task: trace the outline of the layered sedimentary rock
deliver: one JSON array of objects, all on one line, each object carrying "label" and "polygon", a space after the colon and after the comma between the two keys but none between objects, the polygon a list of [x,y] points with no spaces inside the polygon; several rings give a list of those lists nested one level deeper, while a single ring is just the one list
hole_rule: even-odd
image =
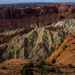
[{"label": "layered sedimentary rock", "polygon": [[[24,50],[27,50],[27,51],[25,51],[26,52],[28,53],[29,57],[28,58],[31,58],[32,60],[37,60],[35,58],[39,58],[39,57],[37,57],[39,55],[41,56],[40,52],[42,52],[43,54],[42,54],[42,57],[43,57],[43,55],[45,56],[46,55],[46,58],[48,57],[48,55],[50,55],[50,59],[49,60],[51,61],[49,63],[51,63],[54,58],[56,60],[56,63],[58,61],[59,62],[59,60],[61,60],[61,62],[63,62],[62,59],[64,59],[66,61],[67,59],[66,58],[64,59],[64,58],[62,58],[62,56],[64,57],[64,55],[60,55],[60,57],[59,58],[55,58],[58,57],[58,56],[62,50],[59,50],[59,47],[64,40],[64,38],[69,34],[69,35],[71,34],[74,35],[75,31],[74,31],[74,28],[75,28],[74,24],[75,25],[75,22],[74,21],[75,21],[75,19],[71,19],[71,18],[74,18],[75,17],[74,15],[74,12],[75,12],[75,7],[74,6],[70,6],[70,5],[64,5],[64,4],[53,4],[53,5],[47,5],[48,6],[26,7],[26,6],[25,7],[21,7],[19,8],[19,7],[2,7],[0,8],[0,49],[4,50],[2,51],[3,53],[2,54],[4,53],[3,51],[5,50],[7,52],[8,55],[10,54],[10,56],[14,57],[14,58],[19,58],[20,57],[24,59],[26,57],[28,56],[24,54]],[[43,43],[43,38],[44,36],[42,37],[43,34],[45,34],[45,38],[46,40],[45,40],[45,43]],[[51,51],[51,53],[49,54],[47,52],[45,49],[48,49],[49,51]],[[42,28],[44,27],[44,31],[42,31]],[[29,52],[31,52],[32,54],[29,55]],[[53,55],[53,57],[51,57],[51,54]],[[45,55],[43,52],[45,52],[46,51]],[[36,30],[36,26],[37,26],[37,30]],[[5,56],[6,54],[2,55]],[[55,49],[52,51],[52,49]],[[54,52],[53,54],[52,54],[52,52]],[[6,59],[6,58],[3,58],[3,59]],[[28,42],[28,44],[26,44]],[[57,50],[56,52],[55,50]],[[54,53],[56,53],[55,55]],[[70,20],[69,20],[70,17]],[[38,36],[37,36],[38,33]],[[62,20],[60,21],[60,20]],[[42,40],[40,41],[40,40]],[[41,42],[39,43],[39,42]],[[32,44],[32,43],[34,43]],[[42,43],[40,44],[40,43]],[[47,43],[49,43],[47,44]],[[41,51],[41,50],[43,50]],[[66,51],[68,51],[66,50]],[[11,53],[13,53],[11,54]],[[8,56],[7,57],[8,58]],[[48,26],[49,26],[49,27]],[[46,32],[46,33],[45,33]],[[36,33],[36,34],[35,33]],[[47,34],[46,34],[47,33]],[[35,35],[34,35],[35,34]],[[37,37],[36,36],[37,36]],[[37,41],[38,40],[38,41]],[[34,41],[34,42],[33,42]],[[25,43],[26,42],[26,43]],[[46,47],[45,46],[46,46]],[[44,47],[45,47],[45,48]],[[45,51],[44,51],[45,50]],[[28,51],[28,52],[27,52]],[[37,52],[38,51],[38,52]],[[55,51],[55,52],[54,51]],[[17,52],[17,53],[16,52]],[[2,57],[2,56],[1,56]],[[32,57],[31,56],[32,56]],[[33,58],[33,59],[32,59]]]},{"label": "layered sedimentary rock", "polygon": [[[30,32],[26,33],[25,32],[25,28],[19,28],[15,30],[14,28],[14,30],[10,30],[0,33],[1,36],[5,36],[3,38],[1,37],[3,40],[0,39],[1,41],[0,47],[1,47],[0,49],[3,48],[3,50],[3,51],[2,51],[1,51],[3,55],[0,57],[4,56],[2,57],[7,57],[2,59],[16,58],[20,58],[24,59],[26,58],[31,59],[33,63],[46,60],[49,55],[50,57],[49,59],[48,57],[48,62],[51,63],[52,63],[53,60],[57,60],[56,61],[55,63],[59,63],[59,61],[58,57],[60,53],[63,53],[63,46],[62,46],[65,41],[64,39],[65,39],[67,35],[74,35],[75,31],[74,29],[75,25],[74,27],[75,21],[74,23],[75,19],[67,19],[65,20],[59,21],[55,24],[51,24],[50,26],[39,27],[39,28],[37,27],[31,30]],[[4,52],[3,52],[4,50],[6,51]],[[41,61],[40,59],[41,56]]]},{"label": "layered sedimentary rock", "polygon": [[52,22],[56,22],[62,19],[69,18],[74,18],[75,17],[74,14],[75,10],[74,12],[75,7],[71,5],[61,4],[47,4],[49,5],[40,6],[42,5],[38,6],[30,6],[32,7],[27,6],[21,7],[22,6],[17,7],[17,5],[13,7],[14,6],[0,7],[0,27],[5,28],[9,27],[10,28],[25,27],[25,28],[32,27],[33,24],[37,24],[38,26],[42,26],[51,24]]}]

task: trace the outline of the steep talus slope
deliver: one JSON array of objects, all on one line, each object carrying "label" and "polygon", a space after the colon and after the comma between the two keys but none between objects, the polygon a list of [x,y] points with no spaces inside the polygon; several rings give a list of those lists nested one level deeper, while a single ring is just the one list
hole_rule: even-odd
[{"label": "steep talus slope", "polygon": [[[71,36],[70,35],[71,40],[66,42],[67,43],[64,43],[63,47],[65,44],[66,48],[64,48],[64,51],[59,55],[57,59],[56,58],[57,63],[68,64],[75,64],[75,37]],[[69,39],[69,37],[68,37],[65,39]]]},{"label": "steep talus slope", "polygon": [[48,63],[53,63],[54,60],[56,64],[75,64],[75,37],[70,35],[66,37],[63,42],[60,46],[59,48],[58,46],[58,49],[54,51],[50,57],[48,59]]}]

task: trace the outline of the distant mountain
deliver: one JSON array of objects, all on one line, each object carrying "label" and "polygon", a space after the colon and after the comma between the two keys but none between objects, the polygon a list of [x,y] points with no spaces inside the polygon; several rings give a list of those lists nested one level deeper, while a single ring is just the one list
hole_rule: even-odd
[{"label": "distant mountain", "polygon": [[[16,3],[18,4],[14,3],[16,4],[0,4],[0,7],[13,7],[11,6],[16,7],[21,7],[30,6],[28,7],[35,6],[42,6],[51,4],[53,3]],[[54,2],[53,4],[55,4]]]},{"label": "distant mountain", "polygon": [[53,4],[62,4],[75,6],[75,3],[73,2],[69,2],[57,3],[53,3],[49,2],[51,3],[47,2],[49,3],[45,2],[47,3],[41,2],[43,3],[39,2],[37,3],[20,3],[8,4],[0,4],[0,7],[22,7],[29,6],[27,7],[38,6],[46,6],[51,4],[55,5]]}]

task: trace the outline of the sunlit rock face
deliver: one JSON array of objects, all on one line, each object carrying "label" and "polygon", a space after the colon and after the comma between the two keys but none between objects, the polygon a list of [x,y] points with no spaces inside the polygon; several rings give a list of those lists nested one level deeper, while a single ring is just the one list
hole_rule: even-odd
[{"label": "sunlit rock face", "polygon": [[[75,46],[75,39],[74,41],[75,38],[73,36],[69,36],[64,39],[69,41],[65,42],[66,41],[62,42],[65,44],[60,48],[63,49],[64,48],[64,49],[57,58],[56,61],[57,64],[64,64],[62,65],[73,64],[71,65],[75,64],[75,49],[74,44]],[[63,47],[65,46],[65,48]]]}]

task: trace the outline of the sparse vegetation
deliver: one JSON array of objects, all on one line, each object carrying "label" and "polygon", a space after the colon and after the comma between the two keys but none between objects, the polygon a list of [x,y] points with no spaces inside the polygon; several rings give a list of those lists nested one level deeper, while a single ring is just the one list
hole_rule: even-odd
[{"label": "sparse vegetation", "polygon": [[[62,6],[63,5],[59,5],[59,9],[57,4],[53,8],[49,7],[48,8],[46,7],[40,8],[42,7],[36,8],[37,7],[33,8],[29,9],[30,8],[25,9],[20,15],[18,13],[19,18],[23,18],[22,19],[16,19],[17,17],[16,10],[20,11],[16,8],[15,12],[12,7],[12,11],[14,11],[14,15],[16,16],[11,15],[11,17],[9,15],[9,18],[13,17],[10,23],[8,19],[6,22],[6,20],[2,21],[3,23],[5,22],[7,27],[7,25],[9,26],[8,28],[3,30],[2,28],[0,31],[0,59],[2,63],[0,63],[1,64],[0,68],[2,66],[4,67],[1,68],[0,69],[4,70],[8,70],[8,71],[12,69],[13,71],[15,70],[19,71],[19,75],[21,70],[22,70],[22,75],[28,75],[32,74],[33,75],[35,72],[35,75],[36,75],[36,71],[40,73],[42,75],[48,75],[49,71],[50,72],[54,73],[53,72],[58,74],[58,71],[61,75],[61,73],[65,73],[70,71],[73,72],[71,69],[73,68],[74,70],[74,66],[71,64],[75,64],[75,39],[75,19],[66,17],[70,17],[73,9],[72,10],[70,9],[71,7],[68,8],[68,7],[61,10]],[[63,67],[62,65],[66,66],[64,65],[69,64],[68,67]],[[11,26],[10,24],[11,22],[13,23],[15,21],[15,23]],[[27,62],[28,59],[31,62]],[[21,17],[25,16],[25,18],[24,18]],[[16,20],[16,21],[14,20],[13,19],[15,18]],[[3,24],[4,26],[6,25],[4,24]],[[15,27],[13,26],[14,24],[15,26]],[[25,13],[24,15],[22,14]],[[18,24],[18,28],[17,26]],[[9,8],[8,9],[9,11]],[[65,11],[62,11],[63,10]],[[26,12],[27,11],[29,12]],[[68,11],[70,12],[67,12]],[[13,15],[13,12],[12,13]],[[28,26],[29,25],[31,26]]]}]

